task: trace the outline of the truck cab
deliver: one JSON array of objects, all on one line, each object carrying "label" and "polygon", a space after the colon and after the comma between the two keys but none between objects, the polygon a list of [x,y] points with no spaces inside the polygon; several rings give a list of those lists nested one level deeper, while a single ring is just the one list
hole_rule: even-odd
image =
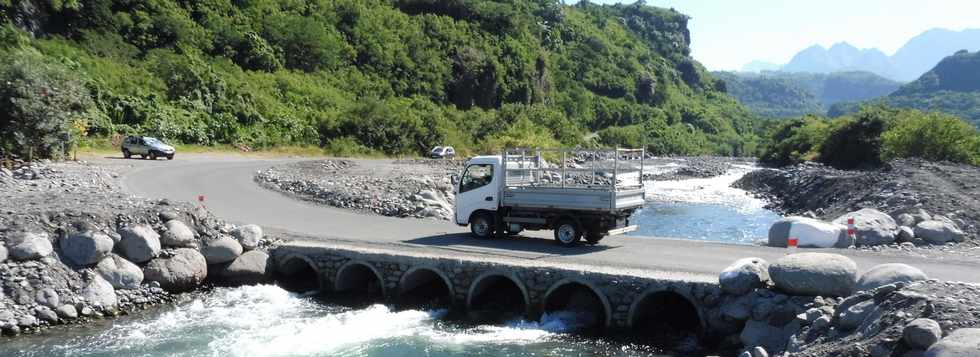
[{"label": "truck cab", "polygon": [[[502,237],[517,234],[524,230],[553,230],[557,243],[568,246],[575,245],[583,238],[590,244],[597,244],[603,237],[633,231],[638,227],[629,224],[629,217],[645,203],[642,181],[642,151],[621,149],[597,151],[593,150],[551,150],[545,154],[540,150],[508,149],[501,155],[477,156],[468,160],[456,184],[455,221],[460,226],[469,225],[473,236],[480,238]],[[582,161],[583,165],[574,164],[571,158]]]}]

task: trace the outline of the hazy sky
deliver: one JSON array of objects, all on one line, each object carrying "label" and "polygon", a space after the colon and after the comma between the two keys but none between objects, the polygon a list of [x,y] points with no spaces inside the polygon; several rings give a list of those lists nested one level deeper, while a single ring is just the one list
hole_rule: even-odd
[{"label": "hazy sky", "polygon": [[[647,5],[673,8],[692,17],[689,25],[692,35],[692,55],[711,70],[734,70],[753,60],[759,60],[783,64],[789,61],[795,53],[815,43],[827,47],[837,42],[845,41],[859,48],[877,47],[890,56],[909,39],[929,29],[939,27],[954,30],[969,28],[980,28],[980,0],[647,0]],[[633,3],[633,0],[590,0],[594,3]]]}]

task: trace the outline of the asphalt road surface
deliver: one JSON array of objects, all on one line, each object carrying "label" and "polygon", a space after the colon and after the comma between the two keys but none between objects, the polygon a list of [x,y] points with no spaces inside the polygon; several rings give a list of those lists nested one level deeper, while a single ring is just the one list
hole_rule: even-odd
[{"label": "asphalt road surface", "polygon": [[[299,159],[247,157],[235,155],[203,155],[183,154],[173,161],[130,160],[125,162],[134,166],[124,174],[124,186],[130,193],[149,198],[166,198],[174,200],[195,201],[199,195],[205,196],[204,204],[219,217],[232,222],[258,224],[268,231],[285,233],[330,243],[368,244],[387,248],[447,254],[485,255],[489,257],[533,260],[542,262],[588,265],[679,273],[710,279],[716,278],[719,272],[736,259],[747,257],[759,257],[772,261],[786,254],[786,249],[650,237],[620,236],[608,237],[597,246],[561,247],[554,243],[549,232],[537,232],[519,237],[497,240],[478,240],[468,236],[468,229],[449,222],[408,218],[394,218],[365,214],[303,202],[260,187],[252,180],[255,173],[270,166],[292,162]],[[917,266],[933,278],[980,283],[980,263],[972,259],[953,256],[933,257],[904,256],[896,253],[884,254],[843,249],[806,249],[844,254],[855,260],[861,269],[867,269],[877,264],[899,262]],[[361,165],[370,165],[371,160],[364,160]]]}]

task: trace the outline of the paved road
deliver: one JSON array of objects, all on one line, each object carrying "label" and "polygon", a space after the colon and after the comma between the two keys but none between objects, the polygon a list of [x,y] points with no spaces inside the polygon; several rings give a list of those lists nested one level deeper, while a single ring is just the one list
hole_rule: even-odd
[{"label": "paved road", "polygon": [[[558,246],[545,233],[535,233],[531,236],[501,240],[478,240],[468,237],[466,228],[435,220],[403,219],[353,213],[349,211],[302,202],[260,187],[251,180],[255,172],[273,165],[291,162],[298,159],[273,159],[223,155],[184,155],[173,161],[131,161],[135,167],[123,176],[127,191],[143,197],[192,201],[204,194],[206,206],[220,217],[233,222],[259,224],[268,230],[294,234],[323,241],[381,245],[391,248],[401,247],[415,251],[429,251],[442,254],[455,252],[560,263],[591,265],[681,273],[711,279],[735,259],[752,256],[773,260],[787,253],[784,249],[647,237],[618,236],[605,239],[600,245],[566,248]],[[934,278],[980,283],[980,262],[966,259],[904,256],[890,256],[867,252],[827,249],[853,258],[863,270],[887,262],[903,262],[920,267]]]}]

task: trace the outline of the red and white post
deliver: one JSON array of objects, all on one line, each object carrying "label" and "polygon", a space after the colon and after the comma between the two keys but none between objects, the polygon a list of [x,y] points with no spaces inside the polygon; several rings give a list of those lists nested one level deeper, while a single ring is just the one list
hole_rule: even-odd
[{"label": "red and white post", "polygon": [[848,226],[847,233],[849,238],[851,242],[856,244],[856,236],[855,221],[853,217],[848,217],[847,222],[847,228]]}]

